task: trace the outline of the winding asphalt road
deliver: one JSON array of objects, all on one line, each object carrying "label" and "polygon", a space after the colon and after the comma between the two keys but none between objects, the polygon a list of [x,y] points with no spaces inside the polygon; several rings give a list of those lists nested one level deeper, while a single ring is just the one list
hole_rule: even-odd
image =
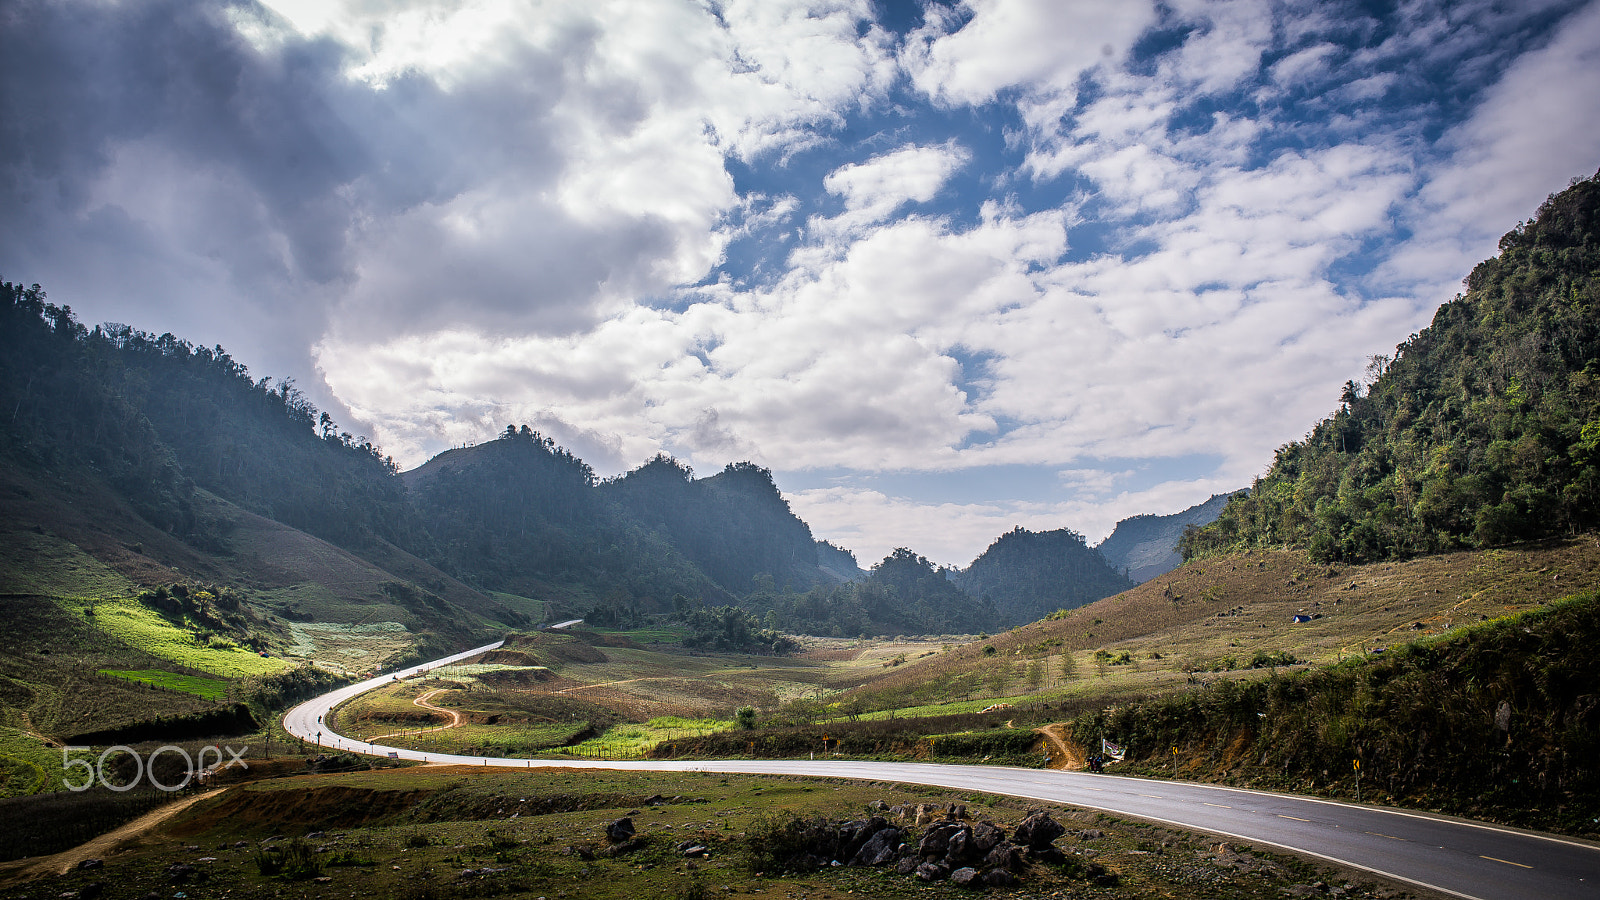
[{"label": "winding asphalt road", "polygon": [[289,733],[324,747],[435,763],[519,768],[554,767],[793,775],[888,781],[1013,796],[1092,809],[1278,848],[1369,871],[1435,891],[1472,900],[1600,900],[1600,844],[1410,811],[1194,783],[1008,767],[826,760],[619,761],[486,758],[416,752],[342,737],[321,724],[336,704],[389,682],[499,648],[499,642],[340,689],[299,705],[284,716]]}]

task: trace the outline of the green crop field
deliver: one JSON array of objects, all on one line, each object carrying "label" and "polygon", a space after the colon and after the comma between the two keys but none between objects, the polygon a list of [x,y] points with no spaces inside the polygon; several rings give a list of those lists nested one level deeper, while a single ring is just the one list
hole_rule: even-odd
[{"label": "green crop field", "polygon": [[226,698],[228,693],[228,684],[225,680],[178,674],[159,670],[121,670],[103,669],[100,673],[130,680],[153,685],[196,695],[209,700],[221,700]]},{"label": "green crop field", "polygon": [[52,749],[36,737],[14,728],[0,727],[0,796],[15,796],[31,794],[52,789],[51,777],[59,774],[62,763],[59,750]]},{"label": "green crop field", "polygon": [[387,660],[409,649],[415,636],[404,624],[393,620],[364,624],[339,624],[327,622],[305,623],[291,623],[290,630],[296,642],[286,653],[292,656],[315,660],[325,667],[334,667],[349,672],[375,672],[382,669]]}]

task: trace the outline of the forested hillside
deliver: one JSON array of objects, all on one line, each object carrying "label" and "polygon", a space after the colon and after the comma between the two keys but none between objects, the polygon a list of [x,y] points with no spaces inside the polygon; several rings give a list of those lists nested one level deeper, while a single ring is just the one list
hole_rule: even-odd
[{"label": "forested hillside", "polygon": [[1182,563],[1182,556],[1177,549],[1186,527],[1204,525],[1216,520],[1229,500],[1230,494],[1216,494],[1203,503],[1170,515],[1144,514],[1120,520],[1110,535],[1095,548],[1116,569],[1123,572],[1134,582],[1141,583],[1175,568]]},{"label": "forested hillside", "polygon": [[756,588],[758,577],[768,576],[780,586],[805,587],[836,580],[820,571],[816,543],[807,524],[794,515],[766,469],[749,462],[731,463],[715,475],[697,480],[689,467],[660,454],[645,465],[601,485],[601,495],[616,502],[634,522],[662,536],[717,584],[739,595]]},{"label": "forested hillside", "polygon": [[1003,624],[1018,625],[1034,621],[1060,609],[1072,609],[1131,588],[1134,583],[1113,568],[1100,553],[1088,547],[1083,537],[1069,529],[1034,532],[1018,527],[996,539],[970,566],[956,575],[955,582],[970,595],[992,602]]},{"label": "forested hillside", "polygon": [[535,598],[576,591],[572,612],[599,597],[645,598],[655,612],[675,593],[721,597],[724,593],[671,547],[662,536],[629,522],[618,508],[600,494],[591,467],[537,432],[509,427],[499,439],[444,453],[403,476],[416,509],[439,547],[441,565],[454,574],[489,589]]},{"label": "forested hillside", "polygon": [[[197,577],[255,582],[243,595],[290,621],[366,621],[363,604],[388,605],[385,619],[459,625],[454,607],[506,623],[555,611],[628,624],[647,614],[672,612],[677,595],[711,607],[734,603],[759,615],[766,626],[823,635],[969,633],[1017,624],[1129,586],[1071,531],[1006,534],[964,575],[900,548],[864,574],[849,551],[816,541],[808,526],[794,515],[766,469],[744,461],[702,479],[677,460],[660,455],[624,475],[601,481],[584,461],[528,427],[509,427],[494,440],[443,453],[405,475],[368,440],[344,432],[286,379],[257,378],[220,348],[198,348],[170,334],[156,336],[114,323],[89,329],[35,288],[4,284],[0,325],[0,455],[17,468],[17,502],[0,505],[12,528],[39,529],[43,484],[101,484],[140,521],[85,546],[82,531],[56,536],[94,555],[112,553],[137,585]],[[347,561],[326,585],[303,587],[307,562],[284,569],[287,552],[329,555],[245,518],[249,513],[321,538],[372,564],[370,571]],[[158,560],[132,548],[162,545]]]},{"label": "forested hillside", "polygon": [[866,635],[917,635],[976,632],[1002,627],[1004,620],[991,599],[974,598],[955,584],[952,570],[936,565],[910,549],[898,548],[874,566],[863,580],[836,586],[819,586],[803,593],[767,589],[759,590],[744,601],[747,607],[763,617],[767,627],[786,631],[843,637]]},{"label": "forested hillside", "polygon": [[[252,513],[344,548],[372,564],[362,579],[375,587],[317,593],[318,605],[399,597],[389,617],[460,639],[487,619],[509,624],[521,618],[490,598],[444,577],[422,559],[436,555],[430,538],[409,502],[392,462],[365,439],[342,432],[287,380],[257,379],[220,348],[198,348],[170,334],[155,336],[120,324],[85,328],[67,308],[50,303],[40,288],[0,283],[0,404],[9,414],[0,418],[0,457],[11,471],[0,514],[8,528],[71,544],[150,587],[187,579],[250,579],[257,589],[243,596],[276,597],[300,576],[281,573],[282,536],[266,538],[246,521]],[[36,577],[44,565],[28,566],[23,554],[6,554],[6,574]],[[95,498],[93,520],[75,525],[68,521],[75,498]],[[124,502],[139,522],[128,522],[118,507]],[[335,581],[351,582],[348,565]]]},{"label": "forested hillside", "polygon": [[250,510],[344,546],[359,547],[384,539],[409,550],[427,551],[427,538],[408,506],[392,462],[367,440],[341,432],[328,414],[319,412],[288,380],[256,379],[221,348],[196,347],[170,334],[156,336],[120,324],[87,328],[75,320],[70,308],[47,303],[42,289],[6,283],[0,287],[0,399],[8,415],[0,418],[0,453],[18,462],[48,467],[86,465],[123,491],[146,518],[163,529],[204,542],[221,539],[195,510],[194,488],[207,489]]},{"label": "forested hillside", "polygon": [[1273,465],[1245,497],[1232,501],[1214,524],[1186,534],[1182,549],[1186,559],[1265,545],[1303,546],[1317,558],[1360,561],[1487,546],[1593,529],[1600,522],[1600,174],[1547,199],[1534,218],[1503,236],[1499,255],[1476,266],[1466,281],[1466,293],[1439,308],[1431,325],[1399,346],[1393,359],[1373,358],[1370,384],[1346,383],[1340,408],[1302,440],[1279,448]]}]

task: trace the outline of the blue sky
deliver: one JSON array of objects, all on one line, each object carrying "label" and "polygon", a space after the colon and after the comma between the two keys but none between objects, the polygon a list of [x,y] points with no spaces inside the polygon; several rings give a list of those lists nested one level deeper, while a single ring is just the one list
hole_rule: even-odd
[{"label": "blue sky", "polygon": [[1474,264],[1548,195],[1600,165],[1600,3],[972,0],[968,3],[750,0],[263,2],[17,0],[0,17],[9,52],[0,64],[0,278],[39,283],[88,322],[115,321],[225,347],[260,375],[291,376],[350,430],[366,433],[406,465],[523,422],[550,434],[608,475],[670,452],[707,474],[736,459],[766,464],[812,530],[873,562],[898,545],[962,566],[1010,527],[1073,528],[1097,542],[1121,517],[1173,512],[1248,481],[1338,402],[1339,386],[1426,323]]}]

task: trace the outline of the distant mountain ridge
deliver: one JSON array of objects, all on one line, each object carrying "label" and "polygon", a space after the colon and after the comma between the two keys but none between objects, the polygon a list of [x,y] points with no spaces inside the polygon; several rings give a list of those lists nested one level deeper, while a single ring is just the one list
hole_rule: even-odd
[{"label": "distant mountain ridge", "polygon": [[756,589],[764,577],[778,586],[799,590],[846,580],[819,565],[817,545],[807,525],[793,514],[766,469],[751,463],[734,463],[709,478],[696,478],[689,466],[662,454],[622,476],[600,481],[585,463],[526,425],[520,430],[510,427],[496,440],[448,451],[401,476],[418,511],[451,570],[492,589],[535,597],[559,586],[581,586],[590,599],[619,598],[639,612],[666,612],[675,594],[725,604]]},{"label": "distant mountain ridge", "polygon": [[1119,521],[1112,533],[1096,547],[1108,563],[1136,583],[1142,583],[1176,568],[1183,562],[1178,546],[1186,527],[1207,525],[1217,518],[1235,492],[1212,495],[1207,501],[1171,515],[1143,514]]},{"label": "distant mountain ridge", "polygon": [[[0,305],[0,404],[12,413],[0,422],[0,455],[26,474],[13,497],[53,494],[49,480],[94,483],[144,521],[109,542],[78,532],[69,540],[99,559],[113,560],[140,588],[201,576],[234,586],[244,603],[257,604],[287,641],[287,622],[399,622],[448,642],[504,624],[603,610],[618,622],[674,611],[679,596],[707,605],[741,604],[784,628],[828,634],[974,632],[1019,623],[1123,590],[1129,583],[1069,529],[1004,534],[964,572],[937,567],[903,547],[865,572],[849,551],[817,540],[778,490],[769,471],[751,462],[731,463],[707,478],[663,454],[616,478],[600,479],[583,460],[527,426],[506,428],[496,439],[444,452],[405,474],[366,439],[343,432],[285,379],[255,378],[222,350],[112,324],[87,329],[36,289],[6,283]],[[328,554],[292,537],[299,530],[375,567],[354,579],[328,571],[329,583],[286,580],[268,546],[295,546],[314,557]],[[27,530],[52,527],[34,505],[0,500],[0,527]],[[131,546],[164,547],[158,565],[129,554]],[[250,514],[284,528],[269,535]]]}]

